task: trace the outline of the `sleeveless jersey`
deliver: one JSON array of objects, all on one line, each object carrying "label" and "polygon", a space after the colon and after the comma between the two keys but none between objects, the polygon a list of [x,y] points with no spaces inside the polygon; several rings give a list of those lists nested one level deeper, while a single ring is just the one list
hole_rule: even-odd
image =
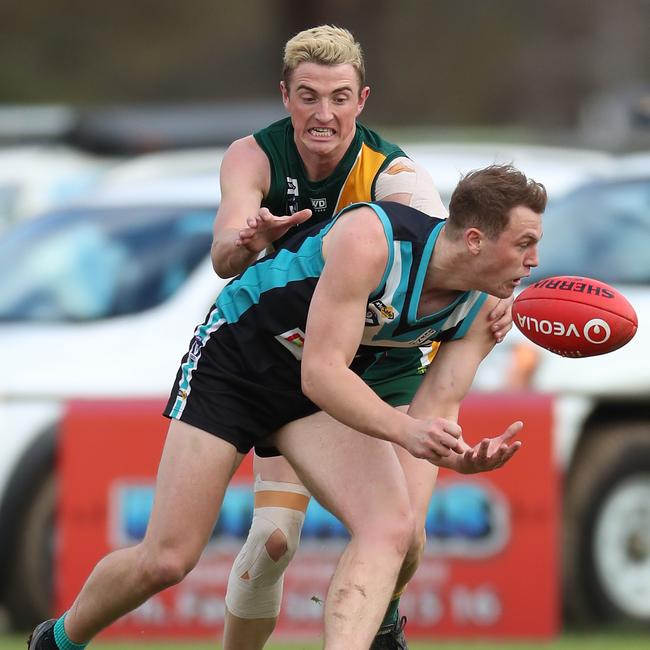
[{"label": "sleeveless jersey", "polygon": [[296,147],[291,119],[287,117],[253,134],[256,141],[268,157],[271,171],[271,181],[269,191],[261,205],[277,215],[288,215],[305,208],[312,209],[312,216],[308,221],[293,228],[276,242],[276,248],[281,247],[286,239],[298,232],[312,227],[316,223],[327,221],[343,208],[355,202],[375,200],[375,185],[377,177],[393,159],[406,155],[399,147],[383,139],[376,133],[357,122],[354,139],[343,157],[330,176],[322,180],[313,182],[307,179],[303,163]]},{"label": "sleeveless jersey", "polygon": [[[334,223],[346,213],[346,208],[331,223],[314,225],[306,234],[288,241],[286,247],[256,262],[221,291],[205,322],[195,332],[195,344],[202,349],[212,333],[223,327],[229,330],[230,352],[254,382],[278,389],[300,390],[300,364],[310,301],[323,268],[322,240]],[[432,314],[418,317],[417,311],[425,276],[443,221],[396,202],[369,203],[383,226],[389,251],[389,259],[380,284],[369,297],[362,341],[351,367],[359,375],[377,361],[378,351],[394,348],[415,348],[460,338],[466,333],[487,295],[477,291],[463,292],[449,305]],[[188,379],[192,374],[191,355],[183,372]],[[336,314],[332,314],[332,327],[336,327]]]}]

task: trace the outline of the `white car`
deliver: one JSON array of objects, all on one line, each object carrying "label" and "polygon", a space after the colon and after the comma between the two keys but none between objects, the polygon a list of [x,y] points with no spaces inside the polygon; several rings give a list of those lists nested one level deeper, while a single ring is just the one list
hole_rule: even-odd
[{"label": "white car", "polygon": [[566,148],[546,146],[485,142],[487,143],[459,143],[421,144],[407,145],[402,148],[410,157],[424,166],[430,173],[441,195],[443,201],[447,206],[453,190],[463,174],[493,164],[512,164],[523,171],[529,177],[545,185],[551,202],[556,200],[575,187],[589,180],[595,179],[611,172],[615,159],[609,154],[595,150]]},{"label": "white car", "polygon": [[213,271],[209,257],[213,219],[220,198],[217,174],[176,183],[170,181],[118,188],[87,201],[23,222],[0,239],[0,365],[4,369],[0,379],[0,581],[2,600],[15,626],[26,628],[49,613],[52,575],[51,569],[52,519],[54,511],[54,459],[56,435],[66,399],[89,397],[161,397],[167,393],[192,332],[224,283]]},{"label": "white car", "polygon": [[93,188],[114,162],[60,145],[33,145],[0,149],[0,230],[25,217],[30,216],[58,204],[70,201]]},{"label": "white car", "polygon": [[[175,174],[162,173],[163,179],[138,182],[117,179],[85,201],[23,223],[0,240],[0,364],[5,371],[0,378],[0,445],[0,580],[2,601],[16,627],[26,627],[49,614],[50,596],[52,527],[55,493],[55,439],[66,399],[89,397],[165,397],[195,324],[202,319],[224,282],[214,274],[209,257],[213,218],[219,202],[218,174],[209,155],[207,174],[174,179]],[[458,159],[459,173],[496,161],[491,153],[482,162]]]},{"label": "white car", "polygon": [[557,394],[555,444],[558,462],[564,471],[563,570],[565,601],[574,619],[590,622],[617,620],[650,625],[650,362],[650,333],[647,327],[650,317],[650,163],[643,174],[639,166],[632,174],[617,170],[607,178],[582,186],[550,205],[543,219],[544,236],[540,244],[540,267],[531,275],[531,282],[554,275],[573,275],[597,278],[614,286],[630,301],[637,313],[640,328],[630,343],[611,354],[582,359],[563,358],[529,344],[515,328],[480,367],[475,386],[482,390],[526,389]]}]

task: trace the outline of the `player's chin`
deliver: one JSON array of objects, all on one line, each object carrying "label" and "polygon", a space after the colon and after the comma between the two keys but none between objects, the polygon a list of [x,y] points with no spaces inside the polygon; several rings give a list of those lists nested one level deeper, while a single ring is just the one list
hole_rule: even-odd
[{"label": "player's chin", "polygon": [[514,293],[515,288],[514,284],[510,286],[502,286],[489,293],[494,296],[500,299],[506,299],[512,297]]},{"label": "player's chin", "polygon": [[333,140],[321,141],[315,140],[313,139],[308,142],[307,146],[308,150],[314,153],[322,155],[328,154],[336,149],[336,144]]}]

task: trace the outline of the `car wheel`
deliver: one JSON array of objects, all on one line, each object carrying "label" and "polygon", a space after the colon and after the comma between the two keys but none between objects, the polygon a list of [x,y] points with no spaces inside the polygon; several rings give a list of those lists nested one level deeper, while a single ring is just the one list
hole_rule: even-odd
[{"label": "car wheel", "polygon": [[578,451],[579,456],[568,477],[564,517],[564,572],[567,609],[576,623],[613,622],[639,625],[650,628],[650,424],[641,422],[604,426]]},{"label": "car wheel", "polygon": [[54,470],[45,475],[33,492],[33,496],[21,520],[8,577],[8,588],[6,592],[6,604],[14,626],[18,629],[30,629],[37,623],[52,616],[53,573],[54,523],[56,500],[56,484]]}]

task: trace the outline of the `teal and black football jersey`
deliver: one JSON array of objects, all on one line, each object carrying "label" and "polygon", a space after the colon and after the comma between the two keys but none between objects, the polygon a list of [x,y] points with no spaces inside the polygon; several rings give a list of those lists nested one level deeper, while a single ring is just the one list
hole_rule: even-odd
[{"label": "teal and black football jersey", "polygon": [[[344,218],[350,206],[329,223],[316,225],[302,235],[287,242],[284,248],[256,262],[222,290],[206,322],[198,331],[207,336],[220,327],[229,328],[238,348],[237,353],[247,364],[253,374],[267,374],[270,381],[291,382],[300,387],[300,364],[310,301],[323,268],[322,240],[337,219]],[[486,298],[486,294],[476,291],[462,292],[451,304],[432,314],[418,317],[417,311],[428,265],[444,221],[397,203],[381,202],[366,204],[374,210],[383,227],[389,249],[389,258],[381,283],[369,297],[362,341],[352,366],[355,371],[362,372],[377,359],[377,352],[394,348],[415,348],[460,338],[466,333]],[[332,314],[332,327],[336,328],[336,314]]]}]

